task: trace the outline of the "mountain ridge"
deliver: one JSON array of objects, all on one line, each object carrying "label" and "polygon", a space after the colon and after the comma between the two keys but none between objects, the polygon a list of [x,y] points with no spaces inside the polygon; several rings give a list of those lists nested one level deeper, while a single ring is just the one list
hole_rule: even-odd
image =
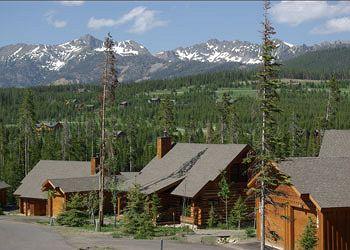
[{"label": "mountain ridge", "polygon": [[[0,47],[0,85],[5,87],[12,86],[20,87],[47,84],[78,83],[90,83],[98,81],[103,61],[103,42],[91,35],[85,34],[79,38],[56,45],[34,44],[21,43]],[[224,68],[256,65],[260,63],[261,45],[247,41],[235,40],[230,41],[226,40],[210,39],[208,41],[185,47],[179,47],[172,50],[161,51],[153,54],[143,45],[133,40],[115,41],[114,50],[117,56],[117,68],[120,81],[126,82],[164,78],[207,72]],[[306,45],[295,45],[279,40],[275,40],[277,45],[276,56],[282,61],[291,59],[309,52],[343,46],[350,47],[350,41],[324,42],[310,46]]]}]

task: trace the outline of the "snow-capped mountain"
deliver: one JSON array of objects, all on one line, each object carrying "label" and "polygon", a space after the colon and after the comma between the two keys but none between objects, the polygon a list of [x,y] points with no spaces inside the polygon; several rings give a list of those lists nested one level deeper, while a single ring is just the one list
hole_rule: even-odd
[{"label": "snow-capped mountain", "polygon": [[[56,45],[45,45],[41,44],[35,45],[19,44],[0,47],[0,86],[27,86],[43,84],[90,83],[97,82],[100,78],[103,62],[103,42],[90,35],[86,35],[78,39]],[[260,63],[261,55],[261,48],[259,44],[239,40],[229,41],[220,41],[215,38],[186,48],[180,47],[173,50],[160,52],[153,55],[142,45],[132,40],[116,41],[113,49],[117,56],[117,65],[120,81],[133,81],[180,76],[245,65],[255,65]],[[345,45],[350,46],[350,42],[326,42],[312,46],[300,45],[293,45],[276,39],[277,48],[276,55],[283,61],[311,51]]]},{"label": "snow-capped mountain", "polygon": [[[235,41],[220,41],[216,39],[211,39],[204,43],[196,44],[187,48],[180,47],[174,50],[161,52],[156,54],[157,57],[170,62],[177,61],[193,61],[215,63],[220,63],[235,62],[248,65],[253,64],[259,64],[261,61],[261,45],[245,41],[233,40]],[[295,46],[286,42],[276,40],[277,49],[276,51],[277,55],[281,60],[285,60],[305,52],[310,48],[306,46]]]}]

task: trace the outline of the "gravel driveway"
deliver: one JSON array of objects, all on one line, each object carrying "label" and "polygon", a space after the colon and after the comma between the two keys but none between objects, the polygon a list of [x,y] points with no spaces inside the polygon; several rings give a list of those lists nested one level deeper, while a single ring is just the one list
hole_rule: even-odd
[{"label": "gravel driveway", "polygon": [[0,250],[20,250],[24,249],[33,250],[44,250],[48,249],[53,250],[70,250],[75,249],[70,246],[64,241],[63,237],[56,233],[46,226],[36,224],[21,222],[14,220],[9,217],[5,216],[0,216]]},{"label": "gravel driveway", "polygon": [[[156,250],[160,249],[160,240],[148,240],[118,239],[112,238],[110,234],[106,233],[82,232],[78,232],[69,228],[59,227],[51,227],[34,223],[40,218],[32,217],[6,216],[0,216],[0,250],[61,250],[70,250],[74,249],[85,250],[101,249],[116,250]],[[183,243],[176,241],[169,241],[165,240],[163,250],[223,250],[227,249],[244,250],[252,250],[259,249],[258,245],[254,243],[232,246],[230,248],[215,246],[211,246],[199,244]]]}]

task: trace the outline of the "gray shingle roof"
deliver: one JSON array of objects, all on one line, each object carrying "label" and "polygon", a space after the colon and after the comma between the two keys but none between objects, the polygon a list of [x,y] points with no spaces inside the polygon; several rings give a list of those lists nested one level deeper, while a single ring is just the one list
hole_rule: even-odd
[{"label": "gray shingle roof", "polygon": [[[69,178],[51,179],[47,180],[50,181],[55,188],[59,188],[65,193],[82,192],[95,191],[99,190],[99,175],[93,175],[95,176],[81,177]],[[123,181],[119,184],[121,189],[123,187],[121,183],[134,176],[136,172],[122,172],[121,175],[116,176],[118,181]],[[105,188],[107,188],[108,189],[110,178],[106,177],[105,178]]]},{"label": "gray shingle roof", "polygon": [[323,138],[320,150],[319,156],[322,157],[350,157],[350,130],[326,130]]},{"label": "gray shingle roof", "polygon": [[55,179],[51,179],[47,180],[50,181],[55,188],[60,188],[64,193],[81,192],[91,191],[95,191],[99,189],[99,180],[98,175],[94,175],[96,176],[81,177],[67,178]]},{"label": "gray shingle roof", "polygon": [[291,182],[301,194],[310,194],[316,201],[321,208],[350,207],[350,158],[342,157],[330,157],[326,158],[322,157],[301,157],[299,158],[294,158],[281,162],[279,165],[280,170],[291,177]]},{"label": "gray shingle roof", "polygon": [[5,189],[9,187],[11,187],[5,182],[0,180],[0,189]]},{"label": "gray shingle roof", "polygon": [[156,157],[149,162],[136,177],[136,183],[141,185],[143,192],[149,194],[178,183],[181,182],[177,188],[171,194],[190,197],[195,196],[207,183],[208,181],[213,180],[219,175],[221,170],[225,169],[228,165],[247,145],[239,144],[206,144],[184,143],[177,143],[163,158],[159,159]]},{"label": "gray shingle roof", "polygon": [[45,160],[41,160],[28,174],[22,181],[22,183],[17,189],[14,193],[14,195],[18,195],[22,197],[30,198],[43,199],[47,198],[45,194],[41,190],[41,185],[48,179],[60,178],[81,177],[85,177],[90,176],[90,162],[76,161],[59,161]]}]

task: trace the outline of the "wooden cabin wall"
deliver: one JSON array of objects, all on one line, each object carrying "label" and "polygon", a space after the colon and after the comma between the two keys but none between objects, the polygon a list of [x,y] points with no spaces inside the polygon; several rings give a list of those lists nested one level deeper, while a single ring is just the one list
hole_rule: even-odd
[{"label": "wooden cabin wall", "polygon": [[[226,169],[226,173],[227,181],[230,186],[230,197],[228,201],[228,212],[230,212],[233,207],[239,196],[246,200],[246,203],[252,213],[253,213],[255,205],[255,199],[247,196],[247,184],[249,175],[248,170],[249,166],[242,163],[248,152],[249,148],[245,149],[247,150],[242,151],[238,157],[230,163]],[[220,174],[214,181],[209,181],[205,187],[194,197],[194,208],[195,212],[198,217],[197,222],[200,227],[206,225],[211,207],[211,204],[214,204],[214,210],[220,222],[225,222],[225,216],[226,214],[224,201],[217,196],[220,190],[219,183],[222,178]]]},{"label": "wooden cabin wall", "polygon": [[323,238],[323,242],[320,244],[324,244],[322,249],[329,250],[350,250],[350,208],[340,208],[336,209],[329,209],[322,211],[323,217],[323,236],[318,238]]},{"label": "wooden cabin wall", "polygon": [[7,190],[5,189],[1,189],[0,192],[0,207],[3,206],[3,207],[7,205]]},{"label": "wooden cabin wall", "polygon": [[[300,236],[303,232],[308,221],[309,216],[315,221],[320,220],[316,218],[317,210],[312,202],[302,200],[292,188],[288,186],[280,186],[276,191],[282,192],[284,196],[273,196],[272,199],[277,205],[267,204],[265,207],[265,227],[266,243],[280,249],[291,250],[296,249],[300,249],[299,242]],[[257,212],[257,234],[259,240],[260,238],[260,216]],[[257,198],[256,203],[256,207],[259,208],[259,201]],[[319,245],[317,249],[321,249]]]},{"label": "wooden cabin wall", "polygon": [[[180,217],[182,213],[182,201],[183,203],[182,197],[171,195],[172,190],[173,191],[174,187],[167,190],[157,193],[158,197],[160,201],[160,206],[159,211],[160,215],[157,221],[160,223],[173,223],[173,219],[177,224],[180,220]],[[174,215],[175,218],[173,218],[173,213]]]},{"label": "wooden cabin wall", "polygon": [[[219,179],[208,183],[205,187],[193,200],[195,208],[194,208],[198,217],[197,222],[199,226],[205,226],[209,217],[209,213],[211,208],[211,204],[213,204],[215,214],[220,222],[224,223],[226,214],[225,205],[224,201],[218,197],[219,187]],[[248,198],[246,194],[246,183],[235,183],[230,185],[230,196],[228,200],[228,212],[230,212],[238,198],[242,196],[243,199],[247,199],[246,203],[252,213],[254,210],[254,199]]]},{"label": "wooden cabin wall", "polygon": [[22,198],[22,196],[19,200],[20,208],[20,212],[27,216],[42,216],[46,215],[47,209],[47,200],[42,199]]}]

